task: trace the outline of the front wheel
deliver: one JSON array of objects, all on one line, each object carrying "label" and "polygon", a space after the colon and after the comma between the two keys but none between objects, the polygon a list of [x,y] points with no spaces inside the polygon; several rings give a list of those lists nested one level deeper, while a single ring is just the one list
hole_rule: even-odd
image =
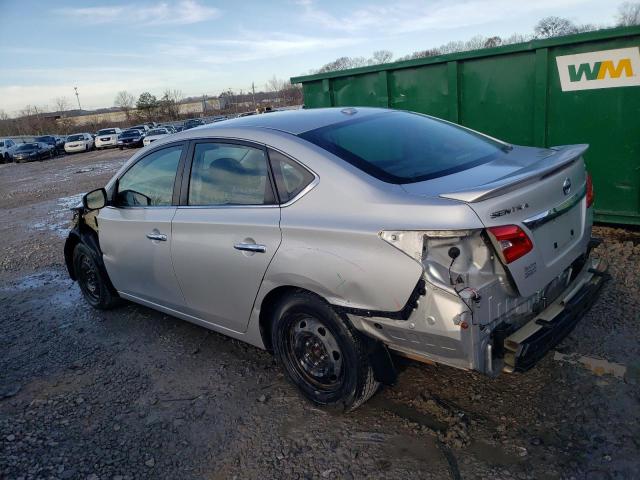
[{"label": "front wheel", "polygon": [[275,310],[273,319],[272,340],[275,355],[292,383],[299,388],[303,395],[316,404],[329,407],[337,407],[347,411],[354,410],[372,396],[378,389],[380,384],[375,379],[373,370],[368,357],[366,339],[349,324],[347,320],[340,317],[324,300],[310,293],[300,292],[285,298]]},{"label": "front wheel", "polygon": [[110,285],[106,275],[101,271],[95,258],[94,252],[84,244],[80,243],[74,248],[73,261],[74,270],[78,284],[85,299],[90,305],[97,309],[105,310],[115,307],[120,303],[120,299]]}]

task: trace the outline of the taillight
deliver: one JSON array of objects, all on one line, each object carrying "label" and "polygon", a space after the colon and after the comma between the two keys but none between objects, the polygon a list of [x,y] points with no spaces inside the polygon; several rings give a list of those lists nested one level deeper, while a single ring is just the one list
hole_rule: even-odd
[{"label": "taillight", "polygon": [[531,241],[524,231],[519,227],[515,225],[507,225],[488,228],[488,232],[492,236],[500,255],[505,263],[510,263],[522,257],[533,249],[533,245]]},{"label": "taillight", "polygon": [[586,205],[588,209],[593,204],[594,198],[594,194],[591,175],[588,172],[586,175]]}]

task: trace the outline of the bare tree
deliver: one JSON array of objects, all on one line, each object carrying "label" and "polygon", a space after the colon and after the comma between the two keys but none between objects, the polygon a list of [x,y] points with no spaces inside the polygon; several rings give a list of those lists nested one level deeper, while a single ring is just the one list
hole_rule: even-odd
[{"label": "bare tree", "polygon": [[371,65],[375,65],[387,63],[391,62],[393,58],[393,53],[388,50],[379,50],[374,52],[371,58],[368,63]]},{"label": "bare tree", "polygon": [[66,97],[58,97],[54,99],[54,102],[55,108],[57,112],[63,112],[69,109],[70,103],[69,99]]},{"label": "bare tree", "polygon": [[461,41],[452,41],[437,48],[441,54],[446,54],[458,52],[465,50],[465,43]]},{"label": "bare tree", "polygon": [[339,58],[322,66],[321,68],[317,70],[317,73],[322,73],[332,71],[344,70],[354,68],[361,67],[367,65],[367,59],[363,57],[339,57]]},{"label": "bare tree", "polygon": [[168,89],[164,91],[163,95],[159,101],[159,108],[162,115],[172,120],[177,120],[179,117],[179,103],[183,98],[183,94],[180,90],[174,89],[175,90]]},{"label": "bare tree", "polygon": [[541,19],[535,26],[534,31],[537,38],[548,38],[575,33],[576,27],[571,21],[565,18],[554,16],[549,16]]},{"label": "bare tree", "polygon": [[481,49],[484,48],[484,47],[486,40],[483,36],[479,35],[476,35],[470,39],[465,42],[464,43],[464,51]]},{"label": "bare tree", "polygon": [[498,36],[494,36],[486,39],[484,42],[483,48],[493,48],[501,45],[502,43],[502,39]]},{"label": "bare tree", "polygon": [[535,37],[530,34],[525,34],[515,33],[507,37],[502,39],[502,45],[507,45],[519,43],[524,43],[531,40]]},{"label": "bare tree", "polygon": [[121,91],[117,93],[114,101],[114,105],[124,111],[125,115],[128,121],[130,118],[130,114],[133,107],[135,101],[135,97],[126,91]]},{"label": "bare tree", "polygon": [[618,8],[618,12],[616,16],[617,24],[619,26],[627,26],[640,25],[640,2],[623,2]]}]

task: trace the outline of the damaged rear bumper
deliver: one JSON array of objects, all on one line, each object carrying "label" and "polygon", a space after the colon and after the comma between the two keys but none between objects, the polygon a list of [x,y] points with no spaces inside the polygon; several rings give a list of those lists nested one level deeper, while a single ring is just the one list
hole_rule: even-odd
[{"label": "damaged rear bumper", "polygon": [[533,367],[546,353],[560,342],[572,331],[596,300],[599,292],[609,276],[606,272],[607,266],[603,260],[590,260],[590,264],[583,272],[571,288],[535,318],[504,339],[504,358],[503,371],[508,373],[525,371]]}]

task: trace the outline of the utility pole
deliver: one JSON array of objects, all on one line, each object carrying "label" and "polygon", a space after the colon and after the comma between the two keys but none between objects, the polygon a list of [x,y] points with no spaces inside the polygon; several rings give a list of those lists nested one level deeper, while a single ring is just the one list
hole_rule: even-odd
[{"label": "utility pole", "polygon": [[252,82],[252,94],[253,106],[254,110],[256,109],[255,92],[255,85],[253,81]]},{"label": "utility pole", "polygon": [[79,98],[78,87],[74,87],[76,98],[77,96],[78,107],[79,105],[79,110],[82,110]]}]

